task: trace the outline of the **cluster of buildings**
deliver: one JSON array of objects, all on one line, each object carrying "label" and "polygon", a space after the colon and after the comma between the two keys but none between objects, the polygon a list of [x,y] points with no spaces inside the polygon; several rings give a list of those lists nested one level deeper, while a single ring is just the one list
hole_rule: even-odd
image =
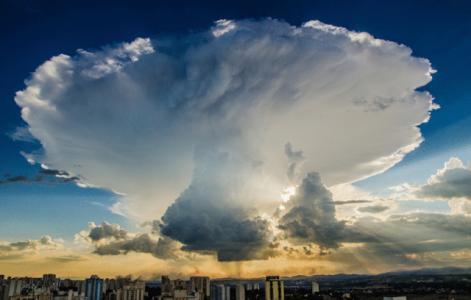
[{"label": "cluster of buildings", "polygon": [[247,300],[246,294],[251,292],[260,290],[260,284],[257,282],[242,283],[236,282],[211,282],[209,277],[199,276],[190,277],[189,280],[185,280],[177,279],[171,280],[166,276],[162,276],[161,283],[161,293],[158,300]]},{"label": "cluster of buildings", "polygon": [[95,275],[85,280],[60,279],[53,274],[44,274],[42,278],[23,277],[17,278],[5,277],[0,274],[0,300],[144,300],[145,290],[145,282],[128,278],[102,279]]},{"label": "cluster of buildings", "polygon": [[226,284],[218,283],[220,284],[215,284],[211,286],[211,300],[244,300],[252,298],[248,297],[248,293],[252,292],[252,291],[256,292],[260,290],[260,285],[257,283],[244,283],[246,284],[239,283],[224,283]]},{"label": "cluster of buildings", "polygon": [[170,280],[168,276],[162,276],[161,283],[161,289],[160,300],[169,300],[173,299],[178,300],[210,300],[210,281],[209,277],[198,276],[192,277],[188,280],[174,279],[176,280]]},{"label": "cluster of buildings", "polygon": [[[95,275],[85,280],[59,279],[55,274],[45,274],[40,278],[22,277],[6,278],[0,274],[0,300],[283,300],[287,299],[326,300],[340,299],[345,300],[362,298],[352,297],[351,293],[345,293],[338,297],[330,293],[322,293],[318,283],[310,282],[309,289],[304,288],[300,289],[289,285],[285,288],[285,282],[278,276],[267,276],[265,280],[217,280],[211,281],[209,277],[203,276],[192,276],[188,280],[176,279],[171,279],[167,276],[162,276],[160,282],[145,282],[141,280],[133,280],[128,277],[120,277],[113,279],[102,279]],[[407,300],[406,297],[381,297],[381,300]]]},{"label": "cluster of buildings", "polygon": [[[61,279],[54,274],[44,274],[41,278],[25,277],[5,277],[0,274],[0,300],[146,300],[247,300],[252,299],[246,295],[260,294],[260,282],[247,282],[243,283],[235,282],[211,282],[209,277],[201,276],[192,276],[188,280],[176,279],[171,280],[168,276],[162,276],[157,292],[149,292],[146,288],[146,282],[139,280],[133,280],[129,278],[103,279],[93,274],[90,278],[83,280]],[[267,280],[270,295],[266,300],[284,300],[283,283],[278,277],[270,276]],[[258,295],[256,298],[262,300]]]}]

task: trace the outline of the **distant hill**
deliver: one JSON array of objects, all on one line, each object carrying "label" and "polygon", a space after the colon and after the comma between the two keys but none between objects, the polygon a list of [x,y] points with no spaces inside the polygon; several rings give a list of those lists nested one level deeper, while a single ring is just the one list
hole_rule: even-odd
[{"label": "distant hill", "polygon": [[400,270],[376,274],[346,274],[322,275],[313,275],[309,276],[299,275],[288,277],[283,277],[283,279],[288,280],[307,280],[330,281],[338,281],[353,280],[357,279],[359,280],[377,277],[404,276],[414,276],[437,275],[460,275],[471,274],[471,268],[445,267],[441,268],[425,268],[409,270]]},{"label": "distant hill", "polygon": [[446,267],[442,267],[444,268],[426,268],[411,270],[402,270],[384,273],[380,274],[381,275],[456,275],[471,274],[471,268]]},{"label": "distant hill", "polygon": [[[376,274],[344,274],[342,273],[330,275],[306,275],[284,276],[281,279],[288,280],[302,280],[325,281],[334,281],[357,280],[362,280],[377,277],[405,276],[450,275],[462,275],[471,274],[471,268],[447,267],[441,268],[424,268],[408,270],[399,270]],[[264,281],[264,276],[259,278],[242,279],[234,278],[227,278],[211,279],[214,281]]]}]

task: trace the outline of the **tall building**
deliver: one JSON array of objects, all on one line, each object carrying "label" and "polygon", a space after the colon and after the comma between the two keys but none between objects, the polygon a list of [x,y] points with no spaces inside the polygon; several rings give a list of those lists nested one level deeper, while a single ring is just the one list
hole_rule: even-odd
[{"label": "tall building", "polygon": [[227,300],[225,296],[226,296],[226,290],[224,285],[220,284],[221,285],[213,285],[213,291],[211,295],[211,299],[214,300]]},{"label": "tall building", "polygon": [[78,292],[71,289],[70,289],[67,291],[62,290],[58,291],[53,295],[52,300],[85,300],[84,296],[79,294]]},{"label": "tall building", "polygon": [[190,277],[191,291],[198,292],[200,297],[200,300],[206,300],[210,298],[210,279],[209,277],[199,276],[192,276],[194,277]]},{"label": "tall building", "polygon": [[143,281],[138,281],[140,280],[133,282],[123,286],[122,291],[122,298],[118,300],[144,300],[145,288],[145,282]]},{"label": "tall building", "polygon": [[176,279],[172,281],[172,285],[174,290],[184,290],[189,292],[190,290],[190,283],[184,280],[180,279]]},{"label": "tall building", "polygon": [[280,280],[279,276],[268,276],[266,277],[265,286],[265,300],[284,300],[284,284],[282,280]]},{"label": "tall building", "polygon": [[319,292],[320,290],[319,284],[316,282],[312,282],[312,294],[315,294]]},{"label": "tall building", "polygon": [[20,295],[23,288],[24,286],[25,288],[26,284],[23,279],[18,278],[14,278],[10,280],[8,286],[8,297],[12,297],[18,295]]},{"label": "tall building", "polygon": [[225,300],[233,300],[231,296],[231,287],[229,286],[225,286]]},{"label": "tall building", "polygon": [[97,276],[96,275],[92,275],[89,279],[86,279],[85,284],[85,295],[87,300],[102,300],[103,296],[103,279],[101,279]]},{"label": "tall building", "polygon": [[[192,277],[187,281],[179,279],[171,280],[166,276],[162,276],[161,285],[161,295],[160,300],[209,300],[210,294],[210,281],[209,277],[205,277],[197,276]],[[135,300],[133,299],[123,299],[126,300]]]},{"label": "tall building", "polygon": [[54,274],[43,274],[42,279],[42,286],[47,287],[56,287],[58,281],[56,275]]},{"label": "tall building", "polygon": [[0,285],[0,300],[8,300],[8,285]]},{"label": "tall building", "polygon": [[173,283],[169,278],[168,276],[162,276],[161,281],[161,292],[163,296],[171,296],[173,293],[174,288],[173,287]]},{"label": "tall building", "polygon": [[245,300],[245,289],[244,285],[240,284],[237,284],[235,287],[235,300]]}]

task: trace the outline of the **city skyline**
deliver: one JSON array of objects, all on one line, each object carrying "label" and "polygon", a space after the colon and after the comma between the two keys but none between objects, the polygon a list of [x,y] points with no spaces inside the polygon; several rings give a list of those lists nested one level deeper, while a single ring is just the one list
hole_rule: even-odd
[{"label": "city skyline", "polygon": [[345,274],[333,276],[308,276],[282,277],[275,275],[268,275],[263,278],[253,279],[242,279],[238,278],[224,279],[213,279],[206,276],[193,276],[186,279],[172,278],[162,275],[160,279],[145,280],[128,277],[104,278],[94,275],[82,280],[74,280],[58,277],[54,274],[44,274],[40,277],[6,277],[0,273],[0,299],[5,300],[247,300],[273,300],[296,299],[323,300],[346,300],[350,299],[367,300],[400,300],[415,299],[432,300],[449,299],[462,300],[469,299],[471,285],[469,280],[470,276],[469,269],[447,269],[389,273],[376,276],[366,275]]},{"label": "city skyline", "polygon": [[0,53],[0,100],[0,274],[29,277],[49,273],[81,279],[95,273],[102,278],[123,275],[146,278],[165,274],[182,279],[202,275],[214,278],[259,278],[268,274],[283,276],[350,273],[375,274],[400,270],[451,267],[471,268],[471,112],[468,69],[471,46],[471,5],[465,1],[441,2],[376,1],[339,2],[319,1],[238,3],[186,2],[172,4],[155,1],[73,2],[0,0],[0,30],[4,45]]}]

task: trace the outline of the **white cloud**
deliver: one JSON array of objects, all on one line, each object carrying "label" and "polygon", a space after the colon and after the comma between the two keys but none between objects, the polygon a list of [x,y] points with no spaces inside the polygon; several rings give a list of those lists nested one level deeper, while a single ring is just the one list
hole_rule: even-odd
[{"label": "white cloud", "polygon": [[237,27],[236,26],[235,22],[231,20],[222,19],[215,22],[215,25],[212,30],[212,34],[216,37],[219,37],[235,29]]},{"label": "white cloud", "polygon": [[158,238],[155,234],[158,229],[153,227],[158,225],[150,224],[152,231],[148,233],[132,233],[120,227],[120,225],[104,222],[100,225],[90,222],[87,229],[81,231],[75,234],[75,244],[80,245],[85,249],[99,255],[124,255],[133,252],[147,253],[151,254],[155,257],[165,259],[174,259],[185,256],[180,249],[181,245],[171,239],[164,237]]},{"label": "white cloud", "polygon": [[48,235],[45,235],[37,240],[27,240],[14,242],[10,242],[0,241],[0,260],[5,259],[21,257],[27,255],[31,255],[37,253],[41,251],[54,250],[62,248],[64,241],[61,239],[55,239]]},{"label": "white cloud", "polygon": [[81,64],[82,74],[93,79],[98,79],[111,73],[117,72],[127,64],[130,63],[137,62],[142,55],[154,53],[154,49],[149,38],[138,38],[130,43],[124,43],[115,48],[104,49],[104,51],[98,52],[89,52],[81,49],[77,51],[83,58],[80,62]]},{"label": "white cloud", "polygon": [[42,154],[25,156],[29,159],[80,177],[83,183],[106,188],[123,194],[125,213],[141,219],[156,218],[188,185],[196,162],[195,150],[211,148],[245,162],[232,170],[241,174],[255,186],[249,202],[262,208],[277,206],[279,195],[290,183],[285,173],[289,163],[283,150],[287,143],[303,153],[302,169],[296,168],[300,178],[312,170],[318,171],[328,186],[358,180],[386,170],[419,145],[422,139],[418,125],[427,121],[434,106],[431,95],[415,90],[430,81],[433,71],[428,60],[414,57],[406,46],[374,38],[366,33],[358,33],[312,20],[299,28],[280,21],[268,19],[261,21],[236,21],[222,20],[206,32],[177,39],[156,40],[142,39],[93,52],[81,50],[72,56],[62,54],[52,58],[36,69],[23,91],[18,92],[15,99],[32,135],[42,143]]},{"label": "white cloud", "polygon": [[471,166],[469,167],[465,166],[463,162],[458,158],[452,157],[444,164],[443,168],[440,169],[428,179],[427,183],[421,187],[416,192],[417,196],[434,199],[447,199],[460,198],[471,199]]},{"label": "white cloud", "polygon": [[443,181],[443,178],[449,170],[460,169],[465,169],[464,163],[458,158],[456,157],[452,157],[447,161],[445,162],[443,167],[442,168],[437,170],[437,172],[430,177],[427,182],[429,185],[441,182]]},{"label": "white cloud", "polygon": [[471,201],[470,201],[466,199],[452,199],[448,201],[448,205],[449,205],[453,214],[458,214],[471,215]]}]

